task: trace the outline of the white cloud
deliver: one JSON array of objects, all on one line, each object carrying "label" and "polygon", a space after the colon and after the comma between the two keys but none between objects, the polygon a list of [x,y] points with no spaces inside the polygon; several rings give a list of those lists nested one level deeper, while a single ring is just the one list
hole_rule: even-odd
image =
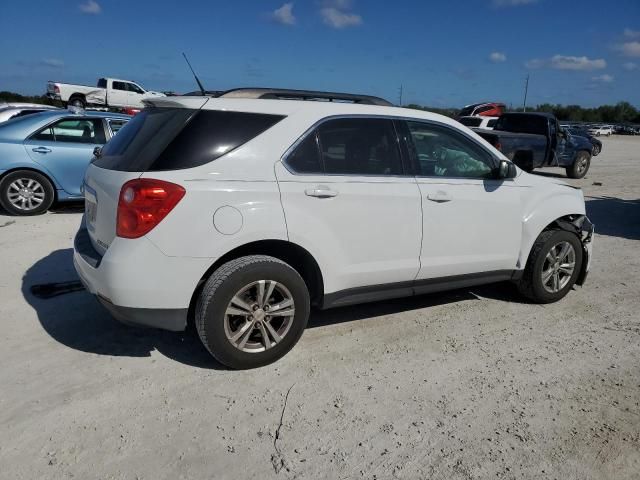
[{"label": "white cloud", "polygon": [[78,5],[79,9],[84,13],[89,14],[100,14],[102,10],[100,5],[94,0],[85,0],[87,1]]},{"label": "white cloud", "polygon": [[601,75],[592,77],[592,81],[600,83],[610,83],[614,81],[614,77],[608,74],[603,74]]},{"label": "white cloud", "polygon": [[633,71],[637,69],[639,65],[633,62],[627,62],[622,65],[622,66],[625,70],[629,71]]},{"label": "white cloud", "polygon": [[616,49],[626,56],[633,57],[640,57],[640,41],[630,41],[632,42],[627,42],[617,46]]},{"label": "white cloud", "polygon": [[325,24],[329,25],[333,28],[340,29],[352,26],[356,26],[362,24],[362,18],[360,15],[343,11],[335,7],[325,7],[320,10],[321,15]]},{"label": "white cloud", "polygon": [[536,3],[540,0],[492,0],[492,4],[497,7],[512,7],[525,5],[530,4]]},{"label": "white cloud", "polygon": [[64,62],[61,60],[53,58],[49,58],[41,60],[41,63],[43,66],[55,68],[60,68],[64,67]]},{"label": "white cloud", "polygon": [[489,60],[494,63],[498,63],[505,62],[507,59],[506,55],[502,52],[492,52],[489,56]]},{"label": "white cloud", "polygon": [[631,39],[636,38],[640,38],[640,31],[634,30],[627,28],[625,28],[623,33],[626,38],[630,38]]},{"label": "white cloud", "polygon": [[279,8],[273,11],[271,15],[272,20],[278,23],[285,25],[296,25],[296,18],[293,13],[293,5],[292,1],[291,3],[285,3]]},{"label": "white cloud", "polygon": [[601,69],[606,68],[606,61],[603,59],[590,59],[585,56],[580,57],[572,56],[555,55],[551,58],[550,67],[561,70],[567,70],[584,71]]},{"label": "white cloud", "polygon": [[541,68],[546,65],[546,61],[542,59],[532,59],[525,62],[525,67],[529,69],[536,69]]}]

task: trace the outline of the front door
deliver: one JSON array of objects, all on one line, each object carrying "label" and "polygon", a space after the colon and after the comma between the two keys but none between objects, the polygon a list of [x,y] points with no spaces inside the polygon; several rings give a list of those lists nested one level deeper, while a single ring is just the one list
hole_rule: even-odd
[{"label": "front door", "polygon": [[97,146],[102,146],[106,141],[103,120],[98,118],[72,117],[59,120],[35,133],[23,142],[26,150],[32,160],[42,165],[48,170],[67,193],[74,196],[80,196],[85,171],[90,162],[93,155],[93,149]]},{"label": "front door", "polygon": [[514,270],[518,259],[522,227],[520,189],[514,179],[502,180],[495,179],[494,174],[497,163],[490,152],[475,139],[445,125],[426,122],[408,121],[406,125],[407,137],[412,155],[416,164],[417,182],[421,192],[423,216],[423,235],[418,280]]},{"label": "front door", "polygon": [[325,294],[360,287],[373,287],[404,282],[403,287],[408,288],[418,272],[421,232],[421,204],[420,193],[414,177],[404,171],[393,122],[387,119],[358,118],[328,119],[296,145],[283,162],[277,162],[276,172],[290,240],[306,248],[323,266],[324,286]]}]

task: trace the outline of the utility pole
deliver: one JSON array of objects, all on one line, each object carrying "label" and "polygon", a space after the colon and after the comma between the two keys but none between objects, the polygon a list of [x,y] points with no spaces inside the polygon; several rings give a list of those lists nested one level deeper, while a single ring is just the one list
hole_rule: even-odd
[{"label": "utility pole", "polygon": [[399,90],[399,106],[402,106],[403,87],[403,86],[401,83]]},{"label": "utility pole", "polygon": [[523,106],[523,112],[526,112],[526,104],[528,91],[529,79],[529,73],[526,78],[525,88]]}]

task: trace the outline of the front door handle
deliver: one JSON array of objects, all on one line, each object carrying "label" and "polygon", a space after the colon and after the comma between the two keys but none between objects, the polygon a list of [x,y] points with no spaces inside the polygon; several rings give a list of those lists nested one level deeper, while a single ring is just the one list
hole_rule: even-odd
[{"label": "front door handle", "polygon": [[454,198],[449,194],[447,193],[442,191],[438,191],[438,192],[428,194],[427,196],[428,200],[438,203],[443,203],[451,201]]},{"label": "front door handle", "polygon": [[50,149],[45,147],[39,147],[31,149],[33,152],[38,153],[44,154],[49,153],[53,150]]},{"label": "front door handle", "polygon": [[335,197],[339,194],[337,191],[329,189],[328,187],[322,185],[312,188],[305,190],[305,195],[313,197],[322,198],[328,198]]}]

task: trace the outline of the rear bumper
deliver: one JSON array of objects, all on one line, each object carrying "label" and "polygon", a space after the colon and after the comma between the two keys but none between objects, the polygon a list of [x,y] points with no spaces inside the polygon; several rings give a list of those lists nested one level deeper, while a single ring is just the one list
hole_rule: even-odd
[{"label": "rear bumper", "polygon": [[83,223],[74,240],[74,266],[82,282],[90,293],[96,296],[117,320],[126,323],[175,331],[184,330],[187,323],[187,313],[192,296],[201,278],[211,264],[209,259],[195,259],[187,257],[167,257],[161,252],[146,238],[131,240],[116,238],[103,257],[94,249],[86,229]]}]

